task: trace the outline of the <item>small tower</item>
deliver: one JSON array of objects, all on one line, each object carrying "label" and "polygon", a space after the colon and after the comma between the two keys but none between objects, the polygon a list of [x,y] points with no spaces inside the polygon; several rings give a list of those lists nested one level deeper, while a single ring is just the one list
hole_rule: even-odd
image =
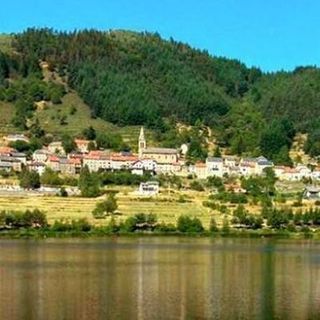
[{"label": "small tower", "polygon": [[144,129],[145,128],[141,127],[139,138],[138,144],[139,158],[141,159],[143,156],[143,152],[146,148],[146,141],[144,133]]}]

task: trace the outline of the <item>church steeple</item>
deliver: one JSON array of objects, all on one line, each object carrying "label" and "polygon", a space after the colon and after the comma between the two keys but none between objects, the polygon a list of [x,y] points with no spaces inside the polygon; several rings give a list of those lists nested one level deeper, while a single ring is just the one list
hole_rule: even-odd
[{"label": "church steeple", "polygon": [[146,141],[144,133],[144,129],[145,128],[141,127],[139,138],[138,145],[139,154],[139,158],[142,158],[143,154],[143,150],[147,149],[146,148]]}]

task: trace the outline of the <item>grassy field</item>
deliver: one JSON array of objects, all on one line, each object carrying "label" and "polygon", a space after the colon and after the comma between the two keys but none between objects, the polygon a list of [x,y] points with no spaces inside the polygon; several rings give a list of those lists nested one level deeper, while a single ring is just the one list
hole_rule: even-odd
[{"label": "grassy field", "polygon": [[[135,189],[130,187],[116,187],[112,190],[118,191],[117,198],[119,215],[115,216],[117,220],[123,220],[129,216],[139,213],[151,213],[156,214],[160,222],[171,223],[175,224],[179,216],[184,214],[200,218],[206,229],[209,225],[212,216],[221,227],[224,215],[218,211],[207,208],[201,204],[208,199],[208,194],[204,192],[188,191],[176,192],[163,190],[160,195],[154,198],[146,198],[140,197],[135,193]],[[85,218],[95,225],[103,225],[108,223],[110,218],[99,220],[93,218],[91,213],[97,202],[101,201],[104,197],[96,198],[98,199],[71,197],[67,198],[42,196],[32,196],[16,197],[0,196],[0,210],[20,210],[33,209],[37,208],[45,212],[50,223],[60,219],[76,219]],[[248,211],[253,214],[258,214],[261,210],[261,206],[250,204],[244,205]],[[304,200],[303,207],[294,208],[304,210],[314,205],[314,201],[308,201]],[[291,199],[284,204],[278,204],[277,207],[291,207],[295,199]],[[227,204],[229,215],[235,209],[237,205]],[[188,202],[179,202],[179,198],[183,195]]]},{"label": "grassy field", "polygon": [[[153,213],[157,215],[160,221],[168,223],[175,223],[178,217],[183,214],[200,217],[205,226],[208,226],[212,213],[209,209],[202,206],[202,202],[206,198],[201,194],[188,192],[189,202],[181,203],[177,201],[179,195],[164,193],[151,200],[147,198],[142,198],[133,193],[133,188],[121,188],[121,192],[118,193],[117,198],[120,214],[117,219],[124,219],[128,216],[138,213]],[[46,212],[49,222],[60,219],[73,219],[86,218],[92,223],[98,225],[107,223],[110,219],[100,220],[94,220],[91,213],[95,206],[104,197],[95,199],[89,198],[78,198],[72,197],[66,198],[56,197],[36,196],[14,197],[0,196],[0,210],[20,210],[33,209],[37,208]],[[214,214],[218,220],[221,220],[222,215],[218,213]]]},{"label": "grassy field", "polygon": [[[90,111],[87,105],[79,98],[77,94],[73,93],[68,93],[63,99],[62,104],[49,106],[43,110],[39,110],[35,113],[45,131],[51,133],[55,135],[59,135],[62,133],[67,133],[73,135],[79,134],[85,128],[92,126],[96,129],[102,131],[106,131],[115,130],[114,126],[100,119],[91,119],[90,115]],[[66,116],[66,124],[61,126],[60,121],[62,116]],[[73,107],[76,110],[74,114],[70,114]]]}]

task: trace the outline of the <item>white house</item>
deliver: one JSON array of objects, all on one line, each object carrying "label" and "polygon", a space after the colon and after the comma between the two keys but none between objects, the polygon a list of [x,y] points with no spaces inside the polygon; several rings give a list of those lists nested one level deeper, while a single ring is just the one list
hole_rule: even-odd
[{"label": "white house", "polygon": [[28,167],[30,171],[34,171],[36,172],[41,176],[45,171],[46,167],[45,163],[39,162],[33,162],[29,164]]},{"label": "white house", "polygon": [[3,169],[11,167],[14,171],[19,172],[22,170],[22,165],[21,161],[15,158],[8,156],[0,156],[0,163]]},{"label": "white house", "polygon": [[112,168],[111,164],[111,160],[109,156],[105,155],[102,155],[90,154],[83,157],[83,166],[87,166],[90,172],[96,172],[100,170],[100,169],[105,170],[109,170]]},{"label": "white house", "polygon": [[180,147],[180,151],[183,156],[185,156],[187,153],[189,149],[189,148],[188,144],[182,144]]},{"label": "white house", "polygon": [[56,154],[65,155],[65,151],[62,145],[62,142],[60,141],[54,141],[56,142],[51,142],[48,146],[48,151],[53,154]]},{"label": "white house", "polygon": [[300,181],[302,177],[298,170],[295,168],[285,167],[283,174],[282,173],[283,180],[294,181]]},{"label": "white house", "polygon": [[225,156],[224,158],[223,156],[224,165],[225,167],[232,168],[236,167],[238,164],[238,158],[235,156]]},{"label": "white house", "polygon": [[171,174],[173,171],[173,164],[169,163],[157,163],[156,172],[158,174]]},{"label": "white house", "polygon": [[243,162],[244,163],[240,163],[239,167],[239,171],[240,175],[247,177],[256,174],[256,167],[255,163]]},{"label": "white house", "polygon": [[304,198],[311,199],[320,199],[320,188],[315,186],[307,186],[304,191]]},{"label": "white house", "polygon": [[260,157],[256,159],[256,174],[260,175],[261,174],[262,174],[265,169],[268,168],[272,168],[274,166],[273,162],[270,161],[264,157]]},{"label": "white house", "polygon": [[27,143],[29,143],[29,138],[27,137],[23,134],[9,134],[8,136],[4,137],[4,141],[8,144],[13,143],[11,142],[23,141]]},{"label": "white house", "polygon": [[139,190],[139,194],[145,196],[154,196],[158,194],[160,189],[159,186],[159,182],[155,181],[150,181],[146,182],[140,183]]},{"label": "white house", "polygon": [[41,149],[34,151],[34,152],[32,156],[33,160],[36,162],[46,162],[48,158],[51,154],[47,149]]},{"label": "white house", "polygon": [[299,173],[300,175],[300,179],[305,178],[313,177],[312,176],[312,174],[311,169],[304,165],[301,165],[301,164],[297,166],[296,169]]},{"label": "white house", "polygon": [[151,159],[143,159],[135,162],[130,166],[130,169],[132,173],[133,174],[144,175],[142,174],[146,171],[151,172],[155,172],[157,167],[157,162]]},{"label": "white house", "polygon": [[197,178],[202,179],[207,179],[208,175],[208,172],[206,163],[198,162],[194,165],[194,172],[197,177]]},{"label": "white house", "polygon": [[224,163],[222,158],[214,157],[209,157],[206,159],[206,163],[207,175],[210,176],[215,176],[222,177],[224,173]]},{"label": "white house", "polygon": [[15,159],[20,161],[22,164],[26,165],[27,161],[27,155],[25,153],[19,152],[13,152],[12,154],[11,152],[11,157]]},{"label": "white house", "polygon": [[316,167],[311,174],[312,179],[319,180],[320,180],[320,167]]},{"label": "white house", "polygon": [[111,168],[112,170],[116,170],[129,169],[134,163],[138,161],[138,157],[133,155],[126,155],[118,154],[115,154],[111,155]]},{"label": "white house", "polygon": [[89,152],[89,146],[91,141],[90,140],[76,139],[74,141],[76,145],[78,151],[83,152],[81,153],[85,153]]},{"label": "white house", "polygon": [[284,178],[284,174],[285,168],[284,166],[275,166],[274,168],[275,176],[281,180]]}]

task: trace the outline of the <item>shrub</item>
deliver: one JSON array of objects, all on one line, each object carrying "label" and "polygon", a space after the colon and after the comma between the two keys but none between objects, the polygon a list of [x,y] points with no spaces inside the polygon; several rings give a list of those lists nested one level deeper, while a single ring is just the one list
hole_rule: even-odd
[{"label": "shrub", "polygon": [[157,224],[155,228],[156,231],[161,232],[175,232],[177,229],[175,225],[171,224],[167,224],[163,222],[162,222],[158,224]]},{"label": "shrub", "polygon": [[92,227],[89,222],[85,219],[79,219],[77,220],[73,220],[70,222],[67,220],[61,220],[55,221],[51,228],[51,230],[58,232],[68,232],[72,231],[85,232],[89,232],[92,228]]},{"label": "shrub", "polygon": [[68,197],[68,193],[64,187],[61,187],[59,193],[60,196],[63,197]]},{"label": "shrub", "polygon": [[222,214],[228,214],[229,210],[227,206],[225,205],[220,205],[218,209]]},{"label": "shrub", "polygon": [[209,201],[203,201],[202,205],[205,207],[209,208],[213,210],[216,210],[218,206],[217,205],[216,203]]},{"label": "shrub", "polygon": [[139,213],[133,216],[129,217],[123,222],[119,224],[120,231],[125,232],[146,231],[152,231],[156,229],[157,227],[157,215],[150,213],[151,214]]},{"label": "shrub", "polygon": [[107,228],[111,233],[115,233],[119,232],[120,229],[118,224],[117,224],[115,219],[113,218],[115,217],[111,217],[111,218],[107,226]]},{"label": "shrub", "polygon": [[178,199],[177,200],[178,203],[186,203],[191,201],[187,199],[184,195],[180,195]]},{"label": "shrub", "polygon": [[308,226],[304,226],[301,228],[301,232],[308,233],[310,232],[310,228]]},{"label": "shrub", "polygon": [[47,221],[46,214],[41,211],[37,209],[33,210],[27,210],[24,212],[15,211],[9,212],[4,212],[6,211],[1,212],[1,218],[0,220],[2,225],[5,226],[13,228],[43,228],[47,226]]},{"label": "shrub", "polygon": [[295,224],[291,222],[290,222],[287,227],[287,230],[290,232],[296,232],[297,231],[296,228]]},{"label": "shrub", "polygon": [[56,220],[52,226],[51,225],[51,230],[58,232],[64,232],[71,231],[72,229],[72,225],[68,221],[62,220]]},{"label": "shrub", "polygon": [[245,194],[239,193],[227,192],[223,192],[216,195],[212,195],[211,194],[210,199],[215,200],[219,200],[225,202],[229,202],[235,204],[245,204],[248,202],[247,197]]},{"label": "shrub", "polygon": [[267,224],[271,227],[275,229],[281,229],[286,227],[289,222],[289,217],[287,213],[283,210],[277,210],[275,209],[271,211],[267,219]]},{"label": "shrub", "polygon": [[130,216],[132,217],[128,217],[124,222],[121,222],[119,227],[121,232],[134,232],[136,229],[137,220],[135,216]]},{"label": "shrub", "polygon": [[20,173],[19,177],[20,185],[22,188],[29,189],[36,189],[40,188],[40,177],[38,173],[37,172],[24,170],[24,171]]},{"label": "shrub", "polygon": [[223,181],[220,177],[212,176],[214,177],[209,177],[206,182],[206,186],[209,188],[218,188],[216,189],[220,192],[224,192],[225,190],[224,183],[223,185]]},{"label": "shrub", "polygon": [[87,219],[84,218],[77,220],[72,220],[71,226],[72,224],[72,230],[83,232],[88,232],[90,231],[92,227],[88,221]]},{"label": "shrub", "polygon": [[62,185],[63,182],[58,173],[47,167],[44,172],[40,178],[41,184],[45,185],[58,186]]},{"label": "shrub", "polygon": [[303,205],[301,201],[296,201],[294,202],[293,202],[292,206],[295,207],[302,207]]},{"label": "shrub", "polygon": [[36,209],[32,211],[27,210],[23,215],[22,218],[25,223],[26,226],[31,227],[46,227],[47,225],[47,219],[45,213],[37,209]]},{"label": "shrub", "polygon": [[201,192],[204,191],[204,187],[203,186],[199,181],[195,180],[196,181],[192,181],[190,184],[190,188],[193,190]]},{"label": "shrub", "polygon": [[222,227],[221,231],[226,234],[230,232],[230,226],[228,218],[225,216],[223,220]]},{"label": "shrub", "polygon": [[199,233],[204,231],[204,229],[200,220],[201,219],[199,219],[195,217],[192,218],[188,216],[184,215],[183,215],[179,217],[177,223],[177,229],[179,232],[186,233]]},{"label": "shrub", "polygon": [[218,232],[219,230],[217,226],[216,220],[212,217],[210,220],[210,224],[209,229],[210,232]]},{"label": "shrub", "polygon": [[132,174],[128,171],[122,171],[118,172],[105,172],[100,174],[100,179],[102,184],[105,185],[138,185],[142,182],[148,181],[150,178],[150,174],[146,174],[142,176],[138,175]]}]

